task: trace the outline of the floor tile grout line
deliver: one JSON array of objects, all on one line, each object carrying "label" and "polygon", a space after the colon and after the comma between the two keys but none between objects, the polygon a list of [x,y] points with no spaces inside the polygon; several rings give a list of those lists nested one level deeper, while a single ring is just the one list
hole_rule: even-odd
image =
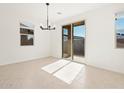
[{"label": "floor tile grout line", "polygon": [[61,67],[52,73],[51,74],[53,75],[60,70],[65,67],[71,63],[72,63],[71,60],[70,62]]}]

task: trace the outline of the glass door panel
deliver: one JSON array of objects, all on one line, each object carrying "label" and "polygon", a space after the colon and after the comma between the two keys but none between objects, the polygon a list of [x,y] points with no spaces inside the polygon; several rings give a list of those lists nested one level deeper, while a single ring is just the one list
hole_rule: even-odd
[{"label": "glass door panel", "polygon": [[63,26],[62,29],[62,56],[63,58],[72,59],[71,45],[73,45],[71,43],[72,41],[71,37],[72,39],[71,34],[72,36],[71,31],[71,25],[65,25],[67,26]]},{"label": "glass door panel", "polygon": [[77,22],[72,24],[73,36],[73,44],[72,42],[73,46],[73,58],[75,61],[79,61],[83,59],[80,58],[83,58],[85,55],[85,35],[86,31],[85,26],[85,21],[80,21],[82,22]]}]

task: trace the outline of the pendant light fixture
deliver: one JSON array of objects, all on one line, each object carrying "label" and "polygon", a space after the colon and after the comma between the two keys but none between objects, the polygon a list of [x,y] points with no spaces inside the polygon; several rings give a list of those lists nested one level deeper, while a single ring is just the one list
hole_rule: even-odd
[{"label": "pendant light fixture", "polygon": [[51,27],[49,24],[49,19],[48,12],[49,14],[48,6],[51,4],[47,3],[46,2],[47,10],[47,25],[45,29],[43,26],[41,26],[39,27],[43,30],[55,30],[55,27]]}]

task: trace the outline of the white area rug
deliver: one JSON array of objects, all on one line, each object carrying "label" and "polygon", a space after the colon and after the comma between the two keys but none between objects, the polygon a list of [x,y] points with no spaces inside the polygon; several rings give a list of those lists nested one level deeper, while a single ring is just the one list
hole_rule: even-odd
[{"label": "white area rug", "polygon": [[56,71],[64,66],[69,63],[71,62],[66,60],[65,60],[61,59],[63,60],[60,60],[51,64],[48,65],[42,68],[41,69],[49,73],[52,73]]},{"label": "white area rug", "polygon": [[70,63],[55,73],[54,76],[55,76],[61,80],[69,84],[71,84],[73,80],[74,80],[81,70],[83,67],[84,69],[84,65],[77,63],[72,62]]}]

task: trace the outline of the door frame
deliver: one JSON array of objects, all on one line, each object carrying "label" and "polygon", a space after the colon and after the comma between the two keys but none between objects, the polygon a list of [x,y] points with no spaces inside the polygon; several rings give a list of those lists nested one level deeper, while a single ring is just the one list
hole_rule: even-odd
[{"label": "door frame", "polygon": [[[74,61],[73,59],[74,59],[73,54],[73,44],[72,46],[73,42],[73,25],[74,23],[84,21],[85,23],[85,32],[86,30],[85,35],[84,49],[84,54],[85,52],[84,56],[81,57],[84,58],[86,57],[86,42],[87,34],[87,30],[86,19],[83,20],[80,20],[73,22],[68,23],[63,25],[61,25],[61,29],[62,33],[61,32],[62,38],[62,54],[61,58],[64,59]],[[67,59],[63,57],[63,26],[67,26],[65,25],[71,25],[71,57],[72,55],[71,59]],[[79,63],[82,63],[82,62],[75,61],[75,62]],[[83,64],[87,64],[85,63],[83,63]]]},{"label": "door frame", "polygon": [[61,33],[62,37],[62,58],[65,59],[67,58],[64,58],[63,53],[63,27],[69,25],[71,26],[71,55],[71,59],[67,59],[70,60],[74,59],[72,57],[73,57],[72,52],[72,51],[72,24],[68,24],[60,26],[62,27],[62,35]]}]

